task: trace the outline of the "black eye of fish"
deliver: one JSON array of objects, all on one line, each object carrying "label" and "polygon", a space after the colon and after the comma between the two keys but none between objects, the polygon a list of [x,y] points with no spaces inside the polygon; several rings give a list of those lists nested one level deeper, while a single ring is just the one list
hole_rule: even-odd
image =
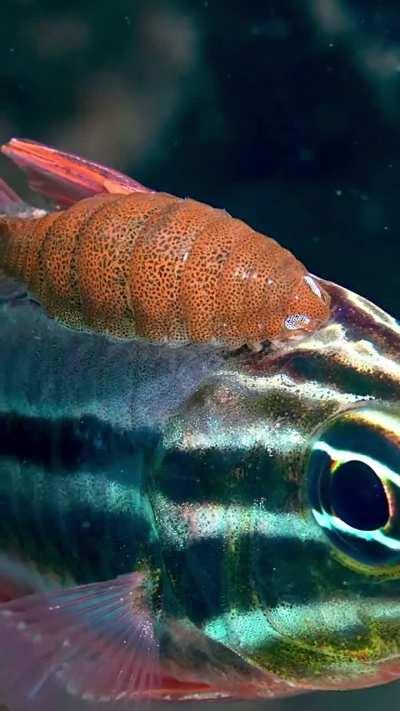
[{"label": "black eye of fish", "polygon": [[389,503],[385,489],[380,478],[369,465],[355,459],[342,464],[337,468],[332,476],[331,487],[331,503],[333,511],[337,517],[353,528],[366,531],[379,529],[387,524],[389,517]]},{"label": "black eye of fish", "polygon": [[350,409],[327,421],[317,433],[312,443],[307,472],[309,498],[315,520],[337,549],[356,561],[370,565],[379,566],[400,562],[400,413],[369,404]]}]

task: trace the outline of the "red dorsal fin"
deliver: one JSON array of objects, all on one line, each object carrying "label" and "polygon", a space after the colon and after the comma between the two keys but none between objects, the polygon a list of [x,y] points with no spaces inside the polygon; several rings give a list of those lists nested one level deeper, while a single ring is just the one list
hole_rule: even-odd
[{"label": "red dorsal fin", "polygon": [[[61,206],[68,206],[83,198],[89,197],[102,192],[121,194],[129,194],[133,192],[153,192],[136,181],[119,172],[83,158],[29,140],[13,138],[6,144],[2,146],[1,151],[27,173],[30,187],[35,191],[54,201]],[[0,201],[1,199],[1,185],[0,187]]]}]

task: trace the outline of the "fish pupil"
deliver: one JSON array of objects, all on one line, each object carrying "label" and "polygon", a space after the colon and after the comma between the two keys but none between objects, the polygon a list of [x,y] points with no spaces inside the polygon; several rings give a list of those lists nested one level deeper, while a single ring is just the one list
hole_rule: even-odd
[{"label": "fish pupil", "polygon": [[369,531],[379,529],[387,523],[390,514],[388,501],[384,487],[380,479],[369,465],[356,460],[343,463],[334,473],[332,477],[330,496],[332,509],[335,515],[347,524],[355,529]]}]

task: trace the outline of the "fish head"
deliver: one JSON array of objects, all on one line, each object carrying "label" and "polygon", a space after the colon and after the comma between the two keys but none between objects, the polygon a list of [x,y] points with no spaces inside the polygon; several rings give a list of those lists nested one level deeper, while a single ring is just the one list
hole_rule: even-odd
[{"label": "fish head", "polygon": [[377,684],[400,677],[400,324],[368,301],[336,285],[321,282],[331,300],[331,318],[319,331],[265,353],[226,357],[226,367],[203,380],[166,426],[155,472],[152,501],[162,543],[164,563],[180,612],[208,637],[231,650],[256,669],[284,680],[295,689],[351,688]]}]

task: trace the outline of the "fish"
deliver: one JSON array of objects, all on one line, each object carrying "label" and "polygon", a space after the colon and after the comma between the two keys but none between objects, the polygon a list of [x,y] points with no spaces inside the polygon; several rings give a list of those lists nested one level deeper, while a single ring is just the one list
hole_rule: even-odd
[{"label": "fish", "polygon": [[[258,350],[265,341],[272,342],[316,330],[329,316],[329,296],[302,264],[274,240],[259,233],[226,212],[188,198],[181,198],[148,189],[137,182],[78,157],[27,140],[13,139],[2,148],[3,153],[32,174],[32,186],[41,189],[44,175],[60,180],[74,176],[73,187],[63,193],[63,209],[42,213],[5,216],[0,220],[0,266],[8,274],[22,279],[51,315],[73,327],[89,328],[123,338],[144,337],[158,341],[213,342],[238,348],[246,344]],[[58,199],[61,191],[52,189],[49,195]],[[78,182],[85,190],[77,194]]]},{"label": "fish", "polygon": [[[206,342],[179,346],[143,339],[119,339],[103,333],[69,328],[49,314],[22,282],[3,274],[0,283],[0,697],[11,711],[141,709],[156,702],[270,699],[317,690],[361,688],[389,682],[400,678],[400,326],[397,320],[366,299],[336,284],[318,280],[330,298],[330,320],[300,339],[285,339],[278,348],[234,351]],[[75,172],[60,181],[38,174],[48,193],[78,191]],[[21,201],[10,189],[0,191],[1,209],[22,211]]]}]

